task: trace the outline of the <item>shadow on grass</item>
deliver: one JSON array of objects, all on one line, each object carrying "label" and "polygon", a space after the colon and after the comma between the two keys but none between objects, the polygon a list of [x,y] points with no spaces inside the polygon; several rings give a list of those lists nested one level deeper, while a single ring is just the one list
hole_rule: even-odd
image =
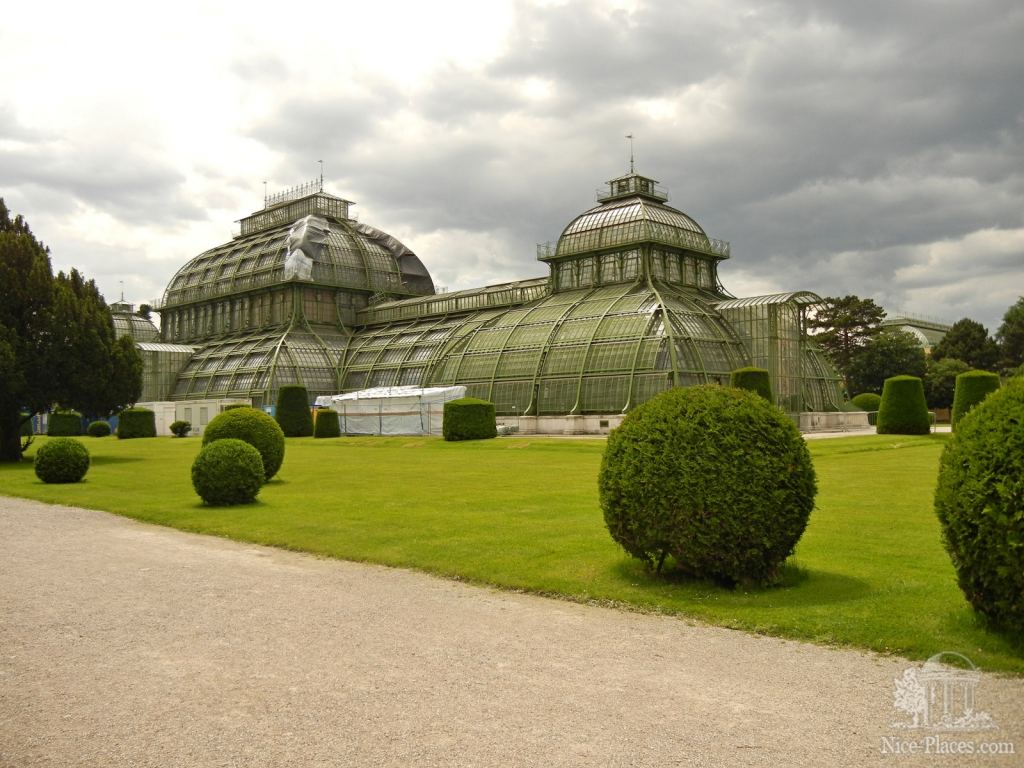
[{"label": "shadow on grass", "polygon": [[654,589],[677,586],[688,591],[713,594],[733,598],[739,603],[764,599],[763,607],[782,608],[835,604],[861,599],[872,592],[869,582],[848,575],[816,569],[810,569],[793,562],[786,563],[783,567],[780,580],[777,584],[766,586],[730,585],[711,579],[694,578],[678,570],[668,568],[657,574],[635,561],[624,560],[613,568],[620,577],[636,585]]},{"label": "shadow on grass", "polygon": [[144,457],[116,456],[90,456],[90,462],[91,466],[121,464],[147,461]]}]

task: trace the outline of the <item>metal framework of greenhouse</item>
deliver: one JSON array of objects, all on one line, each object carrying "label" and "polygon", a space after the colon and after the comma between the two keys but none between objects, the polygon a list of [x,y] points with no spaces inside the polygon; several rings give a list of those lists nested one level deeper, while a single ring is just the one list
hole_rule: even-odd
[{"label": "metal framework of greenhouse", "polygon": [[808,291],[738,299],[726,293],[719,280],[718,265],[731,256],[728,242],[710,238],[690,216],[667,205],[668,196],[653,179],[633,173],[611,180],[595,206],[573,219],[556,243],[538,246],[538,259],[547,265],[550,276],[448,293],[435,293],[430,275],[417,256],[397,240],[350,217],[351,202],[325,193],[321,184],[266,201],[266,208],[241,221],[237,237],[193,259],[175,274],[158,306],[162,317],[161,342],[195,349],[163,395],[170,399],[245,397],[257,404],[272,404],[281,385],[303,384],[313,397],[374,387],[466,385],[468,395],[493,401],[500,415],[611,414],[625,412],[667,387],[726,382],[733,369],[754,364],[770,371],[778,404],[790,412],[836,409],[840,402],[839,378],[806,333],[805,315],[820,299]]}]

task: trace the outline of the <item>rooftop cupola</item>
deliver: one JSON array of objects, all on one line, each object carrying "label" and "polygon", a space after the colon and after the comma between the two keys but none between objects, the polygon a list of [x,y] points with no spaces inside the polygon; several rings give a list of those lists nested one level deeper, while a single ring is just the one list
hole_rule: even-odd
[{"label": "rooftop cupola", "polygon": [[663,203],[669,199],[668,193],[663,189],[659,187],[657,181],[631,171],[629,174],[608,181],[609,192],[598,191],[597,201],[602,203],[629,197],[639,197]]}]

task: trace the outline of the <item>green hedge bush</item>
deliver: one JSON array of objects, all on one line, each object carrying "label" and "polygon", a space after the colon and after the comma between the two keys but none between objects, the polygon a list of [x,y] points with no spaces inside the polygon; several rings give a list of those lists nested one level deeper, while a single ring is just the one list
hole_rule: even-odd
[{"label": "green hedge bush", "polygon": [[816,478],[807,447],[795,424],[786,414],[752,392],[713,385],[669,389],[631,411],[609,437],[599,474],[599,495],[607,529],[628,554],[658,568],[670,556],[677,568],[687,575],[730,583],[770,583],[777,579],[781,566],[794,549],[807,524],[816,493]]},{"label": "green hedge bush", "polygon": [[88,425],[87,430],[87,434],[92,437],[103,437],[111,435],[111,428],[109,423],[104,420],[95,420]]},{"label": "green hedge bush", "polygon": [[59,437],[48,440],[36,452],[34,462],[34,470],[37,477],[45,483],[76,483],[83,479],[91,465],[88,451],[81,442],[67,437]]},{"label": "green hedge bush", "polygon": [[185,420],[176,420],[169,425],[169,429],[174,437],[182,438],[187,436],[191,430],[192,426],[190,422]]},{"label": "green hedge bush", "polygon": [[859,394],[853,397],[850,402],[860,410],[868,412],[878,411],[881,403],[881,396],[875,393],[868,392]]},{"label": "green hedge bush", "polygon": [[27,412],[21,412],[20,416],[26,420],[21,423],[20,430],[20,435],[23,437],[31,437],[34,433],[32,419],[32,415]]},{"label": "green hedge bush", "polygon": [[772,393],[769,372],[764,369],[753,367],[739,368],[732,371],[730,377],[730,386],[755,392],[770,403],[774,404],[774,398]]},{"label": "green hedge bush", "polygon": [[203,433],[203,446],[219,440],[232,438],[240,439],[252,445],[259,453],[263,462],[265,479],[269,480],[279,471],[285,454],[285,438],[280,426],[272,417],[260,410],[250,407],[239,407],[223,411],[210,421]]},{"label": "green hedge bush", "polygon": [[120,412],[118,421],[117,438],[122,439],[148,438],[156,437],[155,413],[151,410],[139,407],[131,407]]},{"label": "green hedge bush", "polygon": [[250,503],[254,501],[264,483],[264,464],[258,450],[246,441],[232,438],[224,438],[203,446],[193,463],[191,470],[192,484],[197,494],[209,505],[222,506]]},{"label": "green hedge bush", "polygon": [[961,422],[942,455],[935,499],[935,508],[942,527],[944,544],[951,557],[960,587],[971,605],[994,624],[1018,638],[1024,637],[1024,380],[1016,379],[1002,389],[989,395]]},{"label": "green hedge bush", "polygon": [[61,409],[51,413],[48,420],[47,429],[47,435],[52,436],[78,436],[82,434],[82,414],[76,410]]},{"label": "green hedge bush", "polygon": [[878,412],[876,429],[878,434],[926,434],[930,432],[931,418],[925,400],[922,380],[918,377],[902,375],[888,378],[884,383],[881,401]]},{"label": "green hedge bush", "polygon": [[980,370],[973,370],[957,375],[951,419],[952,430],[956,429],[960,420],[973,408],[983,401],[989,394],[999,389],[1000,381],[998,374]]},{"label": "green hedge bush", "polygon": [[494,438],[497,434],[495,408],[493,403],[483,400],[468,397],[444,402],[442,431],[445,441],[456,441]]},{"label": "green hedge bush", "polygon": [[275,418],[286,437],[305,437],[313,435],[314,425],[310,408],[308,392],[304,386],[298,385],[285,385],[280,388],[276,404]]},{"label": "green hedge bush", "polygon": [[340,423],[339,414],[332,409],[323,408],[318,410],[315,421],[314,438],[331,438],[340,437]]}]

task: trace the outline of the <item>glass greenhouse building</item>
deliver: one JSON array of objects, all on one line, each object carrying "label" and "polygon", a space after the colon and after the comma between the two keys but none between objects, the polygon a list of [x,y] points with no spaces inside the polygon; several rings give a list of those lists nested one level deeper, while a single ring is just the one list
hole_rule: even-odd
[{"label": "glass greenhouse building", "polygon": [[349,216],[350,203],[314,185],[268,200],[266,207],[241,221],[239,236],[192,259],[173,276],[158,307],[162,319],[159,344],[190,351],[161,397],[168,400],[250,398],[256,406],[272,404],[281,385],[304,384],[312,398],[374,387],[466,385],[468,395],[494,401],[498,414],[519,416],[621,414],[668,387],[728,382],[730,371],[750,364],[769,370],[778,404],[791,413],[838,409],[841,399],[838,376],[805,332],[806,315],[821,299],[812,293],[798,292],[739,299],[730,295],[719,281],[719,264],[730,256],[729,243],[710,238],[692,218],[667,204],[668,196],[654,180],[634,173],[611,180],[594,207],[571,220],[556,243],[538,246],[537,258],[549,267],[548,277],[439,294],[421,260],[398,240]]}]

